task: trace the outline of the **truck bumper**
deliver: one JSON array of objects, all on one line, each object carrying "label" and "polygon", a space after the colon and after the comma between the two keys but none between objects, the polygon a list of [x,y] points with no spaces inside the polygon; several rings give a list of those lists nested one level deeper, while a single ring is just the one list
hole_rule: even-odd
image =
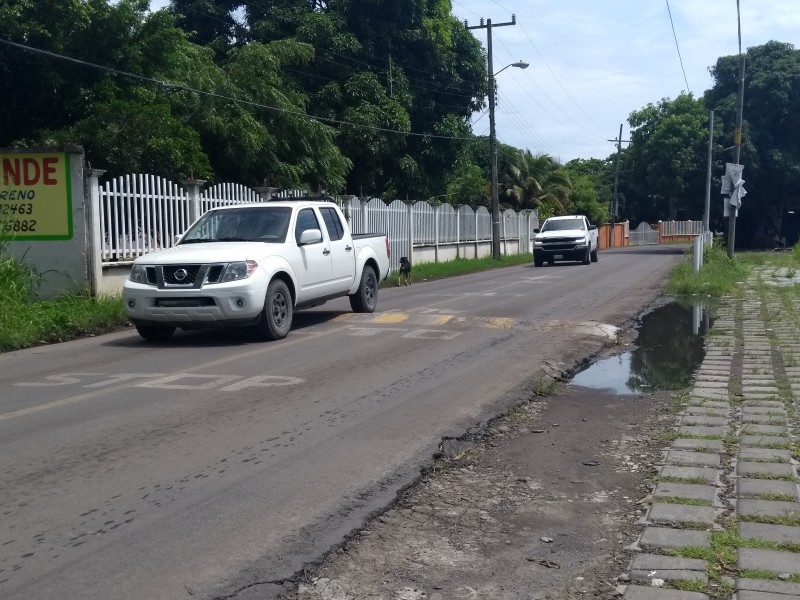
[{"label": "truck bumper", "polygon": [[195,290],[171,290],[167,292],[148,285],[139,284],[127,281],[123,293],[123,304],[127,315],[135,325],[158,325],[179,327],[185,329],[193,329],[218,326],[245,325],[257,322],[263,308],[266,295],[266,287],[255,287],[235,283],[218,285],[213,289],[203,288]]},{"label": "truck bumper", "polygon": [[583,261],[589,251],[587,246],[568,249],[557,249],[555,250],[535,248],[533,253],[535,261],[539,262],[560,261]]}]

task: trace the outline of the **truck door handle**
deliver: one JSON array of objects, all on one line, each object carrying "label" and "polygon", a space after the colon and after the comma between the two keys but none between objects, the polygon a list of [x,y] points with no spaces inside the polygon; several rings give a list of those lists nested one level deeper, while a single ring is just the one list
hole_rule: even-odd
[{"label": "truck door handle", "polygon": [[348,246],[345,247],[345,250],[349,252],[352,250],[352,247],[348,245]]},{"label": "truck door handle", "polygon": [[322,254],[326,256],[330,254],[330,250],[328,249],[324,249]]}]

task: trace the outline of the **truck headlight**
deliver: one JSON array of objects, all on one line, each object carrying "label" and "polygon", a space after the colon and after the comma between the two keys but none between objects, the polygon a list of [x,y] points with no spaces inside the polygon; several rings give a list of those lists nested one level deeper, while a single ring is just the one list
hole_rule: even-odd
[{"label": "truck headlight", "polygon": [[540,240],[534,240],[534,246],[539,246],[540,248],[543,244],[544,243]]},{"label": "truck headlight", "polygon": [[228,263],[221,281],[222,283],[240,280],[248,278],[255,270],[258,266],[256,262],[252,260],[245,261]]},{"label": "truck headlight", "polygon": [[147,284],[148,282],[146,269],[144,265],[133,264],[129,277],[130,281],[138,283]]},{"label": "truck headlight", "polygon": [[588,242],[586,239],[587,238],[578,238],[575,240],[575,244],[578,246],[586,246]]}]

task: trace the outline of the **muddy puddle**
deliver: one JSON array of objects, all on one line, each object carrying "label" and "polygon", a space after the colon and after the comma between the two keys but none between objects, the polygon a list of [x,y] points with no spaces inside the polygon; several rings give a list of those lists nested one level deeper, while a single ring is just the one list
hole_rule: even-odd
[{"label": "muddy puddle", "polygon": [[639,327],[634,350],[598,361],[576,375],[569,383],[587,388],[612,390],[620,395],[682,389],[690,385],[694,373],[704,358],[704,337],[712,323],[711,307],[703,304],[691,304],[675,301],[658,308],[644,316]]}]

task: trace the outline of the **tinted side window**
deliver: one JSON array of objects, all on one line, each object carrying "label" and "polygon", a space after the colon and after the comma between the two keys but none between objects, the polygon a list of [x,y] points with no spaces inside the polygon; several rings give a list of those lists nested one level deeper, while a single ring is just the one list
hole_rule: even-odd
[{"label": "tinted side window", "polygon": [[320,210],[323,220],[325,223],[331,241],[341,240],[344,234],[344,229],[338,214],[333,208],[321,208]]},{"label": "tinted side window", "polygon": [[302,209],[298,214],[295,231],[296,242],[299,243],[302,231],[310,229],[320,229],[316,216],[314,213],[313,209]]}]

